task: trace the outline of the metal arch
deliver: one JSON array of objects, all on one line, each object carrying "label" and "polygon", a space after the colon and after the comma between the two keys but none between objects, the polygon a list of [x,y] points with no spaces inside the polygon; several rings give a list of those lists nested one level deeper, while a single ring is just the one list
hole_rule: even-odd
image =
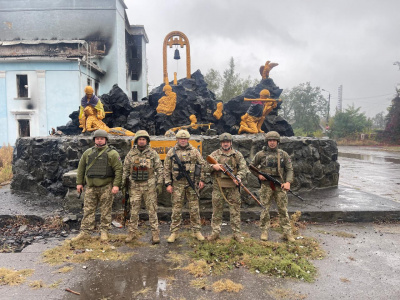
[{"label": "metal arch", "polygon": [[[182,49],[185,45],[186,47],[186,56],[187,74],[187,78],[190,79],[191,77],[191,71],[190,50],[190,46],[189,41],[186,35],[183,33],[179,31],[173,31],[166,35],[166,36],[163,43],[163,79],[165,84],[168,84],[167,61],[167,47],[168,45],[171,49],[173,45],[179,45]],[[178,36],[180,38],[173,38],[174,36]]]}]

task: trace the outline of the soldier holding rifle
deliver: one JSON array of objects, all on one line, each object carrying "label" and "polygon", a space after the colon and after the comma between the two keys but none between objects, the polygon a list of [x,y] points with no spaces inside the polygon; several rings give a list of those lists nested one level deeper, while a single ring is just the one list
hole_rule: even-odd
[{"label": "soldier holding rifle", "polygon": [[204,167],[205,162],[198,150],[189,144],[190,133],[185,130],[181,130],[176,134],[177,144],[168,151],[164,163],[164,176],[166,189],[168,193],[172,194],[172,212],[170,229],[171,233],[166,242],[173,243],[177,239],[178,233],[182,218],[182,209],[185,197],[185,195],[189,204],[190,216],[190,220],[193,236],[200,241],[204,240],[201,230],[199,202],[199,195],[196,189],[196,183],[199,179],[198,188],[201,189],[204,187],[204,170],[200,170]]},{"label": "soldier holding rifle", "polygon": [[[233,238],[240,243],[242,242],[240,220],[240,210],[241,202],[239,190],[238,188],[241,182],[241,179],[245,178],[247,171],[246,161],[240,152],[232,148],[232,136],[228,133],[223,133],[220,137],[220,142],[221,148],[211,153],[209,157],[207,157],[207,161],[211,163],[210,168],[214,179],[212,197],[213,212],[211,221],[212,233],[207,239],[211,241],[219,239],[223,213],[224,202],[226,201],[229,205],[231,226],[233,233]],[[227,169],[234,175],[231,178],[227,173],[226,175]]]},{"label": "soldier holding rifle", "polygon": [[251,168],[251,172],[261,181],[261,185],[260,198],[266,209],[262,211],[260,219],[261,223],[260,226],[262,231],[261,240],[268,241],[268,229],[270,226],[270,220],[269,209],[274,198],[277,204],[280,223],[280,225],[283,230],[283,236],[287,241],[294,242],[295,240],[293,237],[287,209],[288,201],[287,193],[290,189],[290,185],[293,181],[293,169],[291,160],[288,153],[278,148],[280,137],[279,133],[275,131],[271,131],[266,134],[266,138],[268,145],[255,155],[252,161],[251,165],[263,172],[268,174],[282,183],[280,186],[271,181],[267,180],[264,176],[258,173]]}]

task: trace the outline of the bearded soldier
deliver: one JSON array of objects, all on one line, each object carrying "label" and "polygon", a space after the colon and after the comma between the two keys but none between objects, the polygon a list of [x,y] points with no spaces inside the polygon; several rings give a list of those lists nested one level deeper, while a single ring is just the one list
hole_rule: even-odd
[{"label": "bearded soldier", "polygon": [[275,131],[271,131],[266,134],[267,146],[262,148],[263,150],[257,153],[254,157],[251,164],[262,171],[270,175],[280,181],[283,185],[279,186],[267,180],[264,176],[256,174],[253,170],[252,173],[257,176],[261,183],[260,200],[266,208],[261,214],[260,219],[261,223],[260,226],[262,231],[261,240],[268,241],[268,229],[270,226],[270,220],[269,209],[274,198],[277,204],[280,223],[284,234],[283,238],[291,242],[295,241],[293,237],[287,209],[288,201],[287,192],[290,188],[290,185],[293,181],[293,169],[291,160],[288,153],[278,148],[280,137],[279,133]]},{"label": "bearded soldier", "polygon": [[198,241],[203,241],[204,238],[200,231],[201,229],[198,193],[195,185],[198,179],[200,180],[198,184],[199,189],[204,188],[204,168],[205,162],[198,150],[189,144],[190,133],[185,130],[181,130],[176,134],[177,144],[172,148],[168,152],[164,162],[164,179],[167,192],[172,194],[172,220],[170,228],[171,234],[167,240],[170,243],[175,242],[182,218],[182,209],[185,196],[189,204],[190,216],[190,221],[193,235]]},{"label": "bearded soldier", "polygon": [[79,235],[71,240],[76,241],[89,236],[90,231],[94,230],[95,224],[95,212],[98,205],[100,207],[101,215],[101,222],[100,226],[101,234],[101,241],[108,241],[108,233],[111,222],[111,214],[113,199],[113,194],[117,194],[121,185],[122,171],[122,165],[120,157],[117,151],[107,145],[108,138],[106,130],[98,130],[94,132],[93,139],[95,143],[94,147],[90,148],[83,153],[78,166],[77,177],[77,192],[80,194],[83,190],[83,184],[87,185],[84,200],[84,213],[81,225],[81,231]]},{"label": "bearded soldier", "polygon": [[242,242],[240,223],[240,211],[241,201],[238,187],[239,183],[223,173],[221,167],[227,164],[233,171],[233,173],[239,181],[245,177],[247,173],[247,169],[246,162],[242,154],[238,151],[232,148],[232,136],[228,133],[223,133],[220,137],[220,142],[221,148],[209,154],[219,163],[210,165],[210,171],[214,179],[213,185],[212,200],[213,211],[211,224],[212,230],[212,234],[207,238],[210,242],[218,239],[221,231],[221,227],[224,203],[225,201],[229,204],[230,212],[230,220],[233,233],[233,237],[237,242]]},{"label": "bearded soldier", "polygon": [[144,199],[146,208],[148,212],[152,235],[152,241],[154,245],[160,243],[157,213],[157,194],[161,194],[163,181],[162,164],[158,153],[149,146],[150,141],[150,137],[147,131],[143,130],[136,131],[134,142],[134,146],[127,155],[124,161],[123,174],[122,178],[124,185],[128,181],[130,185],[123,188],[129,188],[131,208],[131,212],[128,237],[126,238],[126,242],[130,242],[138,237],[138,227],[139,211],[142,198]]}]

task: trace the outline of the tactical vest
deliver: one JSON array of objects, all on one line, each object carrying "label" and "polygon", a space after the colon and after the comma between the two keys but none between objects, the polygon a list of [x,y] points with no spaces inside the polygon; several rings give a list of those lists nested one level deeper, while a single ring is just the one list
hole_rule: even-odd
[{"label": "tactical vest", "polygon": [[[239,162],[238,161],[239,156],[237,154],[236,150],[234,150],[234,154],[227,156],[223,155],[219,156],[218,161],[219,164],[225,165],[226,162],[232,169],[234,175],[237,175]],[[230,178],[229,176],[222,172],[218,172],[217,174],[222,178]]]},{"label": "tactical vest", "polygon": [[[268,151],[266,149],[262,149],[264,150],[266,155],[265,154],[264,160],[261,161],[261,170],[266,173],[270,175],[275,177],[279,177],[284,174],[280,175],[278,171],[278,159],[277,161],[278,156],[278,152],[274,152]],[[285,168],[285,164],[282,150],[278,149],[280,158],[280,165],[281,173],[284,168]]]},{"label": "tactical vest", "polygon": [[154,172],[154,171],[151,165],[151,153],[149,150],[145,155],[141,156],[137,156],[135,155],[132,166],[131,167],[130,173],[131,175],[131,179],[135,181],[147,181],[149,178]]},{"label": "tactical vest", "polygon": [[[200,176],[201,168],[197,170],[199,171],[195,172],[197,159],[196,155],[191,148],[185,149],[186,150],[176,151],[174,147],[173,149],[173,153],[176,153],[180,159],[187,172],[189,173],[191,178],[194,179],[195,176]],[[176,179],[179,174],[179,170],[178,165],[175,160],[171,156],[170,158],[172,161],[172,176],[173,180],[177,180]],[[182,180],[186,181],[186,178]]]},{"label": "tactical vest", "polygon": [[92,164],[93,160],[97,157],[97,158],[91,167],[87,170],[86,175],[87,177],[92,178],[103,178],[114,177],[114,172],[112,168],[108,163],[108,152],[114,149],[108,148],[98,157],[97,156],[99,152],[93,150],[96,148],[92,147],[92,153],[88,155],[88,159],[87,164],[88,166]]}]

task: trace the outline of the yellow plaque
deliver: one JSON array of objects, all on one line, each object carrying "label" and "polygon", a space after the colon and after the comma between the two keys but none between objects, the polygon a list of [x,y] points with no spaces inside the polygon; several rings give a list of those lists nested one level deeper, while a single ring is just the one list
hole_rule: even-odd
[{"label": "yellow plaque", "polygon": [[[169,150],[176,145],[176,140],[154,140],[150,142],[150,147],[156,151],[159,155],[161,160],[164,160]],[[202,153],[202,142],[200,141],[193,140],[189,140],[189,143],[194,147],[199,150],[200,153]],[[133,141],[131,141],[131,147],[135,146],[134,145]]]}]

